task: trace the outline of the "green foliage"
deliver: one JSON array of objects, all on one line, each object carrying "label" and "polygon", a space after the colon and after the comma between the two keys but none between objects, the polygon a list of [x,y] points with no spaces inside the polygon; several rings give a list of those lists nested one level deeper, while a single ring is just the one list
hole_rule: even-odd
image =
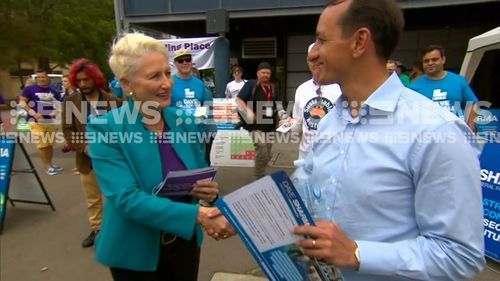
[{"label": "green foliage", "polygon": [[49,62],[64,66],[81,57],[85,57],[94,61],[107,72],[107,56],[110,45],[115,34],[113,0],[0,0],[0,50],[4,53],[0,57],[0,68],[13,69],[19,68],[21,62],[38,62],[39,67],[47,67]]}]

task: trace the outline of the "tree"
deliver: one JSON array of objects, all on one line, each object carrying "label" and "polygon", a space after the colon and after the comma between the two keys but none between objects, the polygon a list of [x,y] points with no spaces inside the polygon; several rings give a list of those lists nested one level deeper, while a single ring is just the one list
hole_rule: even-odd
[{"label": "tree", "polygon": [[40,35],[39,26],[33,25],[30,19],[28,11],[23,8],[26,7],[26,1],[22,0],[17,1],[13,0],[5,0],[0,3],[0,48],[3,54],[0,57],[0,66],[7,69],[18,68],[22,62],[33,62],[38,55],[36,44],[32,43],[40,41]]},{"label": "tree", "polygon": [[4,53],[0,57],[0,68],[19,71],[21,62],[38,62],[38,67],[47,68],[55,65],[66,66],[75,59],[85,57],[94,61],[108,72],[106,58],[110,44],[115,34],[113,0],[1,0],[0,5],[0,49]]},{"label": "tree", "polygon": [[113,0],[64,0],[58,6],[57,13],[53,15],[52,24],[47,30],[47,46],[50,51],[49,55],[52,60],[62,65],[69,63],[77,58],[85,57],[94,61],[103,69],[107,69],[107,57],[112,40],[115,35],[114,12]]}]

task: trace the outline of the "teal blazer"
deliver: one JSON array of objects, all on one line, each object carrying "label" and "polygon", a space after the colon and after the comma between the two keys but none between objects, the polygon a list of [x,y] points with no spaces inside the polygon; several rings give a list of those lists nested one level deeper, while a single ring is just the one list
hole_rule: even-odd
[{"label": "teal blazer", "polygon": [[[87,127],[90,156],[102,192],[105,198],[103,222],[96,243],[96,255],[99,262],[107,266],[140,271],[153,271],[157,269],[160,247],[160,231],[174,234],[189,241],[195,234],[198,245],[202,245],[203,233],[200,227],[196,222],[199,206],[195,204],[193,199],[193,204],[180,203],[152,195],[152,188],[163,180],[163,175],[159,147],[151,133],[144,126],[141,113],[134,109],[133,101],[92,120]],[[173,148],[188,170],[207,166],[204,157],[204,146],[199,143],[183,142],[181,137],[179,142],[172,142]],[[190,132],[199,132],[193,120],[186,122],[190,117],[178,117],[178,108],[168,107],[163,109],[163,115],[172,133],[184,134]],[[127,111],[137,113],[135,118],[119,118],[127,115]]]}]

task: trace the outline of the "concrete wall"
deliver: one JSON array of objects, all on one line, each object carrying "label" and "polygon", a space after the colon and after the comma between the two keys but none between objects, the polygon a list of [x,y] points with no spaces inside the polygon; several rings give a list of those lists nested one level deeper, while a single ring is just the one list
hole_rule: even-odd
[{"label": "concrete wall", "polygon": [[[410,69],[414,61],[420,58],[420,53],[427,45],[434,44],[442,45],[445,49],[446,59],[447,57],[445,68],[458,72],[460,68],[465,55],[469,39],[482,33],[482,28],[461,28],[457,29],[437,29],[431,30],[409,31],[403,32],[400,42],[398,46],[393,54],[392,58],[402,61],[407,68]],[[287,60],[286,75],[286,95],[288,100],[294,100],[295,91],[298,86],[305,81],[311,78],[306,62],[307,52],[307,48],[315,39],[315,35],[292,35],[287,38],[287,52],[286,56]]]},{"label": "concrete wall", "polygon": [[20,88],[21,84],[18,77],[11,76],[9,72],[5,71],[0,71],[0,91],[3,95],[4,99],[8,100],[17,99],[20,93]]},{"label": "concrete wall", "polygon": [[478,27],[473,28],[445,29],[424,30],[418,31],[408,31],[404,32],[397,48],[392,57],[403,62],[407,67],[411,67],[412,63],[421,56],[420,53],[422,49],[431,44],[442,45],[445,49],[445,54],[447,58],[445,67],[458,72],[460,68],[466,52],[469,39],[482,33],[482,29]]}]

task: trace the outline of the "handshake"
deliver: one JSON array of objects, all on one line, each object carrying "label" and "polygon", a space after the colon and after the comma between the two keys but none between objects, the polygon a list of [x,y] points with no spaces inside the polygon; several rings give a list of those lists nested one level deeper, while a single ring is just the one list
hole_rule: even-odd
[{"label": "handshake", "polygon": [[211,236],[214,240],[223,240],[235,235],[236,233],[233,229],[228,221],[221,213],[218,208],[214,208],[200,207],[197,223],[201,225],[207,235]]},{"label": "handshake", "polygon": [[[207,234],[216,240],[226,239],[236,234],[228,221],[217,208],[201,206],[200,205],[198,214],[197,223],[202,226],[202,227]],[[196,183],[191,193],[193,195],[205,202],[212,202],[216,200],[219,192],[219,187],[216,182],[209,180],[204,180]]]}]

